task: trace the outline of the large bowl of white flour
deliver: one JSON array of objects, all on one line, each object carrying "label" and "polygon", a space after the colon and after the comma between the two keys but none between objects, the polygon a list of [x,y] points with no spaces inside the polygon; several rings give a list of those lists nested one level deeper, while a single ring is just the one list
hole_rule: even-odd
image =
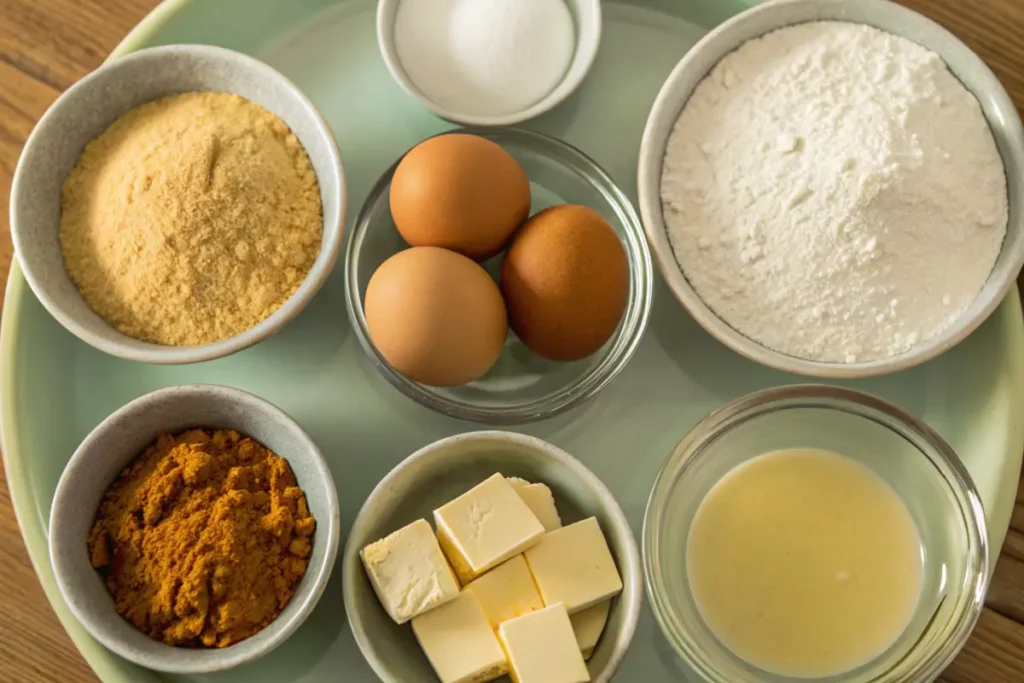
[{"label": "large bowl of white flour", "polygon": [[821,377],[862,377],[905,369],[943,353],[976,329],[1002,301],[1024,263],[1024,132],[1013,102],[982,60],[939,25],[910,10],[883,0],[789,0],[767,3],[733,18],[707,35],[673,70],[652,107],[641,146],[638,173],[639,208],[652,250],[673,293],[701,325],[722,342],[751,359],[782,370]]}]

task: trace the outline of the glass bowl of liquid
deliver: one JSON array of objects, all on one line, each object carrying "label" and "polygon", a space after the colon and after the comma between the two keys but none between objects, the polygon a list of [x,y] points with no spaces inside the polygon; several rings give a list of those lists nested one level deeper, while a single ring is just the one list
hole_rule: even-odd
[{"label": "glass bowl of liquid", "polygon": [[712,683],[786,683],[809,680],[849,683],[931,681],[947,666],[966,640],[981,611],[988,580],[987,534],[982,504],[971,478],[951,448],[928,426],[881,399],[841,387],[800,385],[767,390],[743,397],[707,416],[681,441],[660,471],[648,502],[643,529],[644,577],[655,617],[683,665]]},{"label": "glass bowl of liquid", "polygon": [[[549,418],[582,404],[610,383],[627,364],[638,347],[648,322],[653,294],[653,265],[642,227],[629,199],[597,163],[581,151],[558,139],[525,129],[496,127],[456,129],[445,133],[470,133],[496,142],[520,164],[529,180],[531,195],[530,215],[557,204],[582,204],[599,213],[618,235],[628,262],[629,288],[625,310],[614,332],[599,350],[580,360],[565,362],[548,361],[529,350],[510,328],[498,362],[484,376],[461,386],[445,387],[428,386],[408,378],[391,365],[372,341],[364,308],[367,285],[375,270],[392,255],[409,247],[396,229],[389,203],[391,182],[400,159],[387,169],[370,192],[353,224],[345,256],[346,305],[355,335],[374,366],[389,383],[411,399],[442,414],[464,420],[495,425],[511,425]],[[496,282],[500,280],[503,252],[481,264]]]}]

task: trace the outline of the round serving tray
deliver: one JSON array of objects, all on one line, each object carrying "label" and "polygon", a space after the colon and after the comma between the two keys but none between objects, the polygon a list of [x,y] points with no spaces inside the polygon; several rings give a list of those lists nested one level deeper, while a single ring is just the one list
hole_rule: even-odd
[{"label": "round serving tray", "polygon": [[[3,452],[10,489],[25,540],[46,594],[82,654],[103,681],[199,680],[158,675],[125,663],[92,640],[72,617],[55,586],[44,536],[51,500],[60,472],[80,440],[103,418],[129,400],[159,387],[192,382],[221,383],[250,391],[275,403],[299,421],[319,444],[337,481],[344,532],[373,485],[404,457],[434,439],[479,427],[433,414],[401,395],[374,369],[353,336],[346,316],[341,266],[305,312],[277,336],[226,359],[189,366],[155,366],[122,361],[94,351],[60,327],[31,294],[16,264],[10,274],[0,333]],[[350,220],[377,177],[408,147],[448,126],[405,95],[390,77],[376,48],[374,0],[217,0],[167,0],[130,33],[114,54],[166,43],[211,43],[254,54],[289,76],[318,105],[339,138],[351,196]],[[522,429],[566,449],[590,467],[619,499],[638,534],[649,489],[664,459],[684,433],[707,412],[748,391],[801,380],[755,365],[714,341],[693,322],[658,279],[649,332],[625,372],[596,399],[564,415]],[[953,445],[972,474],[986,506],[993,549],[999,549],[1006,532],[1024,446],[1024,324],[1016,291],[980,330],[941,358],[902,374],[843,384],[879,394],[926,420]],[[594,67],[578,94],[527,126],[561,137],[597,159],[634,201],[637,150],[646,115],[663,80],[684,52],[710,27],[754,3],[732,0],[639,0],[605,5],[602,45]],[[375,680],[345,624],[338,569],[315,613],[290,641],[256,664],[206,677],[203,681],[295,682]],[[680,680],[682,672],[646,606],[635,640],[617,679],[655,683]]]}]

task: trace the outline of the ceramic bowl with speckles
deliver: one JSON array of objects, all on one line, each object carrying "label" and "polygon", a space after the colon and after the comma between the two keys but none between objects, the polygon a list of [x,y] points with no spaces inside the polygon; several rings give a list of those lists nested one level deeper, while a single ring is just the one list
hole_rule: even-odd
[{"label": "ceramic bowl with speckles", "polygon": [[[1024,127],[1012,99],[986,64],[952,33],[925,16],[890,0],[786,0],[760,3],[717,26],[686,52],[663,84],[648,116],[638,155],[637,204],[655,262],[673,296],[708,333],[740,355],[776,370],[813,377],[837,379],[856,379],[904,371],[939,356],[963,341],[995,311],[1016,281],[1024,262]],[[977,99],[1003,163],[1008,193],[1009,218],[1002,246],[986,281],[971,304],[945,329],[900,354],[855,362],[826,362],[797,357],[769,347],[737,330],[703,300],[679,265],[668,234],[661,195],[662,174],[668,139],[690,96],[721,59],[749,41],[784,27],[815,21],[835,21],[866,25],[914,42],[941,57],[952,74]],[[765,299],[765,310],[772,307]]]},{"label": "ceramic bowl with speckles", "polygon": [[[278,408],[251,394],[235,389],[211,385],[185,385],[158,390],[131,401],[100,423],[84,440],[68,462],[55,490],[49,524],[49,551],[58,586],[72,613],[95,639],[121,657],[150,669],[181,674],[197,674],[224,670],[258,659],[286,641],[311,613],[325,590],[337,556],[340,534],[339,506],[333,476],[315,443],[295,421]],[[227,647],[216,649],[172,647],[141,632],[116,612],[113,600],[100,573],[92,567],[86,543],[99,505],[111,482],[162,433],[177,433],[193,427],[230,428],[253,438],[289,462],[317,524],[307,570],[286,607],[270,624],[249,638]]]},{"label": "ceramic bowl with speckles", "polygon": [[576,458],[546,441],[527,435],[503,431],[476,431],[445,438],[427,445],[406,458],[378,483],[363,505],[351,527],[341,561],[345,610],[355,641],[378,677],[386,683],[402,683],[437,680],[409,625],[396,625],[381,605],[365,573],[358,551],[367,545],[422,517],[433,523],[433,511],[496,473],[546,484],[551,490],[563,526],[592,516],[596,518],[607,541],[622,580],[622,592],[612,600],[606,624],[587,664],[592,683],[609,683],[626,655],[637,627],[643,595],[640,557],[631,527],[620,505],[600,479]]},{"label": "ceramic bowl with speckles", "polygon": [[[249,56],[209,45],[171,45],[141,50],[110,61],[66,90],[41,118],[26,143],[14,175],[10,204],[11,229],[16,255],[31,289],[50,314],[70,332],[101,351],[130,360],[161,364],[190,363],[222,357],[251,346],[274,333],[299,314],[326,281],[339,256],[342,245],[347,199],[341,155],[330,127],[307,97],[289,80],[269,66]],[[239,334],[215,342],[192,346],[169,346],[136,339],[117,331],[89,307],[66,271],[59,240],[62,185],[87,143],[97,137],[127,110],[163,96],[190,91],[216,91],[237,94],[274,113],[288,125],[308,153],[319,184],[322,205],[323,227],[321,249],[303,283],[272,315]]]}]

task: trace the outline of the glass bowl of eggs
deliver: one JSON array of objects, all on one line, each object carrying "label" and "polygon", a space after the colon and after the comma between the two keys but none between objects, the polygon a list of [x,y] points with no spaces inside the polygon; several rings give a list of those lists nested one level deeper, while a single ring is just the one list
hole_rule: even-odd
[{"label": "glass bowl of eggs", "polygon": [[345,258],[347,310],[358,340],[380,373],[396,388],[419,403],[451,417],[487,424],[512,425],[547,418],[579,405],[602,389],[621,371],[636,350],[648,322],[653,290],[651,258],[639,219],[626,196],[594,161],[568,144],[539,133],[513,128],[464,129],[443,133],[419,143],[389,168],[372,188],[355,221]]},{"label": "glass bowl of eggs", "polygon": [[657,476],[647,507],[643,530],[644,574],[652,609],[669,643],[689,670],[710,683],[796,683],[810,679],[837,683],[914,683],[934,680],[962,647],[982,610],[988,579],[988,542],[983,506],[968,471],[945,441],[927,425],[886,401],[847,388],[819,385],[773,387],[738,399],[708,415],[682,439]]}]

